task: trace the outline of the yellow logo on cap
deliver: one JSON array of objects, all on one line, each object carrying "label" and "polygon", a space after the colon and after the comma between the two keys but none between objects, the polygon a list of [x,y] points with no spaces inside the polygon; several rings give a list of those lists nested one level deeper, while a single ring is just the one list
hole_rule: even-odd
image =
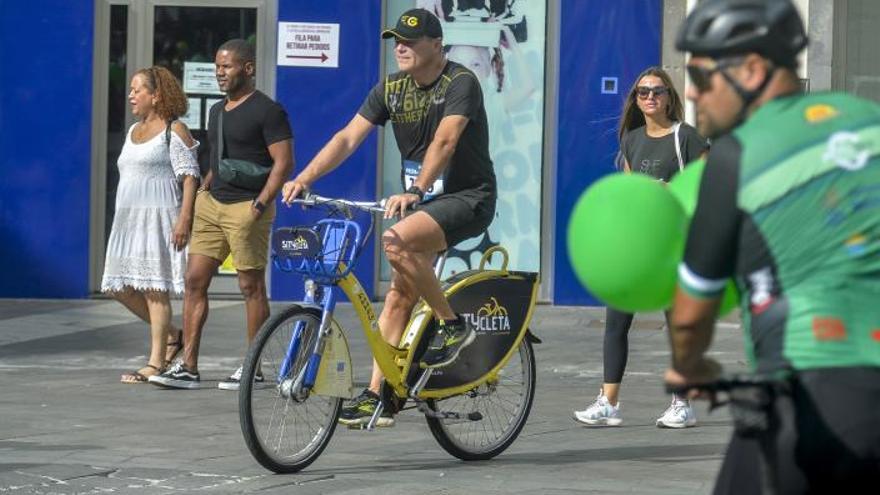
[{"label": "yellow logo on cap", "polygon": [[404,23],[410,27],[417,27],[419,23],[419,22],[417,17],[404,15],[400,18]]},{"label": "yellow logo on cap", "polygon": [[839,115],[837,109],[832,106],[825,104],[816,104],[807,108],[804,115],[807,122],[812,123],[816,123],[831,119]]}]

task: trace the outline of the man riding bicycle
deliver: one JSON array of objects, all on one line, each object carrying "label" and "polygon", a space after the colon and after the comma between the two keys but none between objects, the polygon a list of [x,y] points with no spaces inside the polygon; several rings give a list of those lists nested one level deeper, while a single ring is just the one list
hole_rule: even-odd
[{"label": "man riding bicycle", "polygon": [[[403,161],[401,174],[405,192],[390,196],[386,202],[386,218],[399,217],[400,221],[383,233],[381,244],[392,268],[392,279],[378,323],[385,340],[394,345],[398,343],[418,299],[423,298],[440,321],[437,330],[419,364],[424,368],[443,367],[454,361],[462,348],[474,341],[475,331],[467,320],[453,312],[432,269],[438,254],[461,241],[484,232],[494,216],[497,193],[493,164],[489,156],[487,120],[478,79],[470,70],[446,59],[443,51],[442,28],[438,19],[426,9],[411,9],[401,15],[395,27],[384,30],[381,37],[395,39],[394,52],[400,71],[388,76],[373,88],[353,119],[329,141],[298,176],[283,186],[283,200],[288,204],[351,155],[373,128],[390,120]],[[383,376],[375,361],[369,388],[343,408],[339,422],[349,425],[367,424],[380,401],[378,394]],[[393,426],[391,414],[383,412],[376,425]],[[407,211],[417,206],[415,213]]]},{"label": "man riding bicycle", "polygon": [[808,44],[802,21],[790,0],[705,0],[697,5],[679,32],[677,47],[692,54],[687,68],[692,82],[687,97],[696,103],[699,132],[713,139],[679,274],[679,289],[673,306],[671,337],[673,362],[665,380],[674,387],[710,383],[718,378],[721,365],[706,356],[725,283],[734,276],[741,290],[743,318],[749,356],[757,375],[774,377],[767,402],[760,408],[765,428],[736,429],[716,484],[716,493],[793,493],[865,490],[880,477],[880,208],[880,107],[874,103],[838,93],[801,94],[796,70],[798,53]]}]

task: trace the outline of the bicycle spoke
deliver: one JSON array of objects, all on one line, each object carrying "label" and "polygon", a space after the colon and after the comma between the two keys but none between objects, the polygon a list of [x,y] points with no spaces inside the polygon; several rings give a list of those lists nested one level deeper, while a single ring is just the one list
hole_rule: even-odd
[{"label": "bicycle spoke", "polygon": [[523,349],[528,344],[523,344],[518,355],[515,355],[499,373],[495,383],[482,385],[468,393],[436,402],[436,407],[440,410],[453,411],[465,414],[477,412],[483,417],[479,421],[439,420],[445,438],[452,442],[457,448],[469,454],[479,454],[483,452],[500,452],[520,430],[531,399],[532,387],[531,374],[533,370],[530,352]]},{"label": "bicycle spoke", "polygon": [[[291,381],[301,374],[315,345],[320,322],[315,314],[301,311],[294,311],[284,320],[276,321],[275,326],[267,329],[256,355],[249,357],[248,377],[252,379],[257,362],[264,378],[264,382],[251,381],[249,394],[246,398],[249,402],[249,417],[257,440],[256,449],[263,452],[273,464],[292,465],[311,462],[310,456],[314,457],[327,442],[334,426],[340,402],[339,398],[310,395],[291,397],[282,394],[282,389],[291,387]],[[288,353],[295,348],[291,346],[295,334],[299,340],[294,354],[288,358]],[[288,370],[284,377],[279,376],[283,368]],[[259,461],[265,462],[255,453]]]}]

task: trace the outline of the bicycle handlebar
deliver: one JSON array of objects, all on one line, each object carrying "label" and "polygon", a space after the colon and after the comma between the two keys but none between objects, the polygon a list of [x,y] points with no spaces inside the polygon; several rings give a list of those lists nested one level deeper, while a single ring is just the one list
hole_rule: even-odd
[{"label": "bicycle handlebar", "polygon": [[345,199],[324,197],[316,194],[309,193],[303,198],[295,198],[290,202],[307,206],[319,206],[324,205],[335,206],[339,206],[356,209],[372,213],[385,213],[384,202],[366,201],[354,201]]},{"label": "bicycle handlebar", "polygon": [[[371,213],[377,213],[381,214],[386,212],[385,203],[385,198],[378,202],[374,201],[356,201],[340,198],[331,198],[322,196],[312,193],[307,193],[304,198],[296,198],[291,201],[291,204],[295,203],[307,206],[319,206],[323,205],[352,208]],[[416,203],[408,206],[407,211],[414,211],[419,207]]]},{"label": "bicycle handlebar", "polygon": [[679,386],[675,386],[668,384],[665,386],[667,393],[673,393],[679,395],[685,395],[691,391],[715,393],[718,392],[729,392],[736,389],[748,387],[765,386],[771,385],[780,381],[778,377],[774,377],[766,375],[744,374],[732,374],[720,377],[716,381],[696,384],[688,384]]}]

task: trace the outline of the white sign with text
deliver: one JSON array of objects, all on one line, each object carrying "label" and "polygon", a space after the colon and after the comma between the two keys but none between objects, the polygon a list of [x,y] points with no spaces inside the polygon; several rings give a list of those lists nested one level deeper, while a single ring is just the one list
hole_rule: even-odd
[{"label": "white sign with text", "polygon": [[293,66],[337,68],[339,60],[339,24],[288,22],[278,22],[278,31],[277,66]]},{"label": "white sign with text", "polygon": [[212,62],[194,62],[186,61],[184,64],[184,72],[183,83],[185,92],[191,94],[223,94],[220,90],[216,79],[215,70],[215,64]]},{"label": "white sign with text", "polygon": [[202,130],[202,98],[198,97],[188,97],[188,109],[187,113],[178,119],[185,124],[190,130]]}]

